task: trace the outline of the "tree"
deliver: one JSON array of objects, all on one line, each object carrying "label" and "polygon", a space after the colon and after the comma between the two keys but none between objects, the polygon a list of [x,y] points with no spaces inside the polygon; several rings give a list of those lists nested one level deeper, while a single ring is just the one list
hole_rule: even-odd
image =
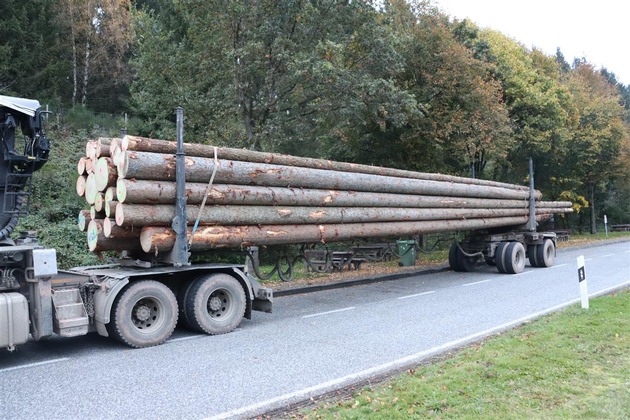
[{"label": "tree", "polygon": [[131,41],[130,0],[60,0],[60,6],[58,10],[58,21],[63,25],[67,35],[67,42],[71,65],[72,94],[70,100],[73,106],[80,103],[83,107],[92,102],[93,108],[108,110],[116,109],[122,103],[131,78],[130,69],[128,65],[128,53]]},{"label": "tree", "polygon": [[590,64],[580,60],[576,65],[566,84],[578,113],[579,121],[575,132],[570,141],[571,154],[567,157],[575,177],[580,180],[585,189],[590,202],[591,218],[591,233],[596,233],[596,194],[606,190],[615,179],[629,172],[628,163],[622,159],[627,150],[630,139],[630,132],[624,121],[624,109],[616,86],[610,84],[608,80]]},{"label": "tree", "polygon": [[517,42],[500,33],[490,30],[484,30],[479,35],[490,46],[491,56],[494,60],[496,77],[501,81],[505,103],[508,109],[514,135],[514,145],[508,152],[507,158],[509,162],[502,170],[501,178],[507,181],[517,182],[522,181],[526,173],[527,158],[531,156],[536,164],[536,185],[544,190],[553,191],[555,186],[550,183],[568,151],[566,143],[575,124],[573,105],[565,87],[560,83],[561,75],[559,66],[554,58],[547,56],[537,49],[530,51]]},{"label": "tree", "polygon": [[215,1],[177,3],[174,9],[175,17],[164,18],[143,9],[137,17],[138,58],[134,62],[138,77],[132,89],[136,108],[154,121],[154,130],[163,131],[174,107],[182,104],[187,110],[187,127],[199,140],[209,138],[214,142],[302,154],[322,154],[321,144],[332,145],[331,153],[345,153],[344,141],[349,138],[361,137],[370,130],[372,121],[382,125],[384,120],[394,124],[403,124],[408,107],[413,114],[415,105],[414,99],[392,83],[391,76],[397,71],[401,59],[390,43],[390,37],[378,24],[378,13],[370,2],[290,1],[223,2]]},{"label": "tree", "polygon": [[475,57],[476,52],[482,53],[482,47],[475,51],[458,42],[476,29],[468,22],[449,24],[445,17],[431,7],[419,2],[391,1],[387,10],[390,15],[390,24],[396,35],[398,49],[405,58],[405,68],[396,81],[411,93],[423,106],[424,118],[418,119],[413,124],[400,128],[398,146],[406,167],[424,170],[467,174],[472,167],[477,177],[483,176],[489,162],[494,163],[502,158],[511,145],[510,130],[507,112],[502,102],[501,86],[492,77],[492,67]]},{"label": "tree", "polygon": [[51,17],[55,14],[56,0],[3,0],[0,15],[0,94],[7,94],[25,97],[37,98],[41,100],[57,98],[65,92],[68,85],[65,79],[67,64],[58,58],[63,52],[59,28]]}]

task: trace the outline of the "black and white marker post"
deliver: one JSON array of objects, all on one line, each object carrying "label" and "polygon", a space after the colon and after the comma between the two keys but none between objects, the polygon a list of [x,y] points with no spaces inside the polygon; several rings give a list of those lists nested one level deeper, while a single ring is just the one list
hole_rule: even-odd
[{"label": "black and white marker post", "polygon": [[585,272],[585,260],[584,256],[577,257],[578,275],[580,289],[581,301],[581,305],[583,309],[589,309],[589,301],[588,297],[587,284]]}]

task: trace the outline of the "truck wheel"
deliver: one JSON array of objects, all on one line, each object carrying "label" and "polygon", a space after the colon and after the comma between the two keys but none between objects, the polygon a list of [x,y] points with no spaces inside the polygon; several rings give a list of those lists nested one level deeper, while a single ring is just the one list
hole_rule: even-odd
[{"label": "truck wheel", "polygon": [[182,284],[179,289],[177,295],[177,300],[179,311],[179,322],[181,326],[188,328],[192,328],[192,324],[188,318],[187,313],[185,309],[187,299],[194,284],[196,279],[194,279],[184,284]]},{"label": "truck wheel", "polygon": [[161,283],[153,280],[133,281],[116,299],[112,308],[110,323],[108,325],[108,332],[116,339],[132,347],[138,348],[152,346],[160,344],[170,337],[176,326],[178,315],[177,302],[174,294],[168,287]]},{"label": "truck wheel", "polygon": [[187,318],[193,329],[213,335],[227,333],[236,328],[244,317],[246,306],[246,296],[242,286],[235,278],[226,274],[214,274],[199,279],[194,282],[187,297],[185,307]]},{"label": "truck wheel", "polygon": [[556,251],[555,245],[552,240],[548,238],[544,240],[543,244],[539,245],[536,253],[537,257],[537,261],[540,267],[549,267],[553,265],[555,261]]},{"label": "truck wheel", "polygon": [[528,245],[527,252],[528,250],[528,256],[530,263],[531,267],[538,267],[540,266],[538,262],[538,253],[539,245]]},{"label": "truck wheel", "polygon": [[505,264],[504,265],[505,256],[505,252],[510,243],[511,242],[502,242],[497,245],[495,251],[495,255],[494,259],[497,268],[500,273],[506,273]]},{"label": "truck wheel", "polygon": [[505,251],[504,262],[504,267],[506,272],[510,274],[516,274],[522,272],[524,268],[525,264],[525,250],[523,244],[519,242],[515,241],[509,244]]}]

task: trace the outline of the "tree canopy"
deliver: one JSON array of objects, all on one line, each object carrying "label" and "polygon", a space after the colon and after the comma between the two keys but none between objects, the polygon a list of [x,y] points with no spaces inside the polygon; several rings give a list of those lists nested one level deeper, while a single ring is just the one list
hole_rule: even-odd
[{"label": "tree canopy", "polygon": [[630,87],[620,83],[611,69],[598,69],[583,59],[567,60],[559,47],[554,55],[528,48],[498,31],[478,28],[473,22],[453,20],[427,0],[352,1],[318,0],[265,0],[233,2],[216,0],[3,0],[0,30],[0,93],[38,98],[41,102],[119,114],[128,113],[139,118],[138,133],[166,138],[174,137],[174,108],[185,107],[186,140],[426,171],[466,175],[519,183],[527,181],[527,158],[534,158],[536,185],[548,199],[571,198],[579,209],[590,205],[592,231],[603,211],[614,215],[621,222],[629,223],[630,196],[626,183],[630,177]]}]

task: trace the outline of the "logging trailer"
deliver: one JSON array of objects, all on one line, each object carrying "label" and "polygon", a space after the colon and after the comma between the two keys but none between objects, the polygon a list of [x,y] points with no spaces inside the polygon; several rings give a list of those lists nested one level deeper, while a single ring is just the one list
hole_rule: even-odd
[{"label": "logging trailer", "polygon": [[[176,194],[176,215],[171,224],[177,235],[174,249],[157,259],[146,254],[144,259],[122,259],[108,265],[74,268],[67,271],[58,270],[55,250],[38,245],[35,234],[23,234],[14,241],[10,238],[20,216],[27,213],[32,174],[48,160],[50,146],[42,125],[42,113],[38,101],[4,96],[0,96],[0,141],[2,145],[2,157],[0,161],[0,196],[3,206],[0,217],[0,347],[12,350],[31,339],[39,340],[55,334],[65,337],[80,336],[94,331],[103,336],[110,336],[132,347],[139,348],[161,344],[170,337],[178,322],[203,333],[222,334],[233,330],[255,310],[271,312],[273,298],[271,289],[263,287],[249,274],[245,265],[202,263],[191,264],[186,234],[186,205],[183,142],[183,112],[179,108],[177,113]],[[485,260],[503,273],[517,273],[522,271],[527,257],[533,267],[552,266],[555,255],[556,238],[554,233],[537,233],[533,180],[530,184],[529,222],[524,228],[509,231],[501,227],[474,233],[459,243],[454,242],[449,251],[449,265],[456,271],[472,271],[478,262]],[[16,143],[16,129],[22,129],[24,148],[18,150]]]}]

